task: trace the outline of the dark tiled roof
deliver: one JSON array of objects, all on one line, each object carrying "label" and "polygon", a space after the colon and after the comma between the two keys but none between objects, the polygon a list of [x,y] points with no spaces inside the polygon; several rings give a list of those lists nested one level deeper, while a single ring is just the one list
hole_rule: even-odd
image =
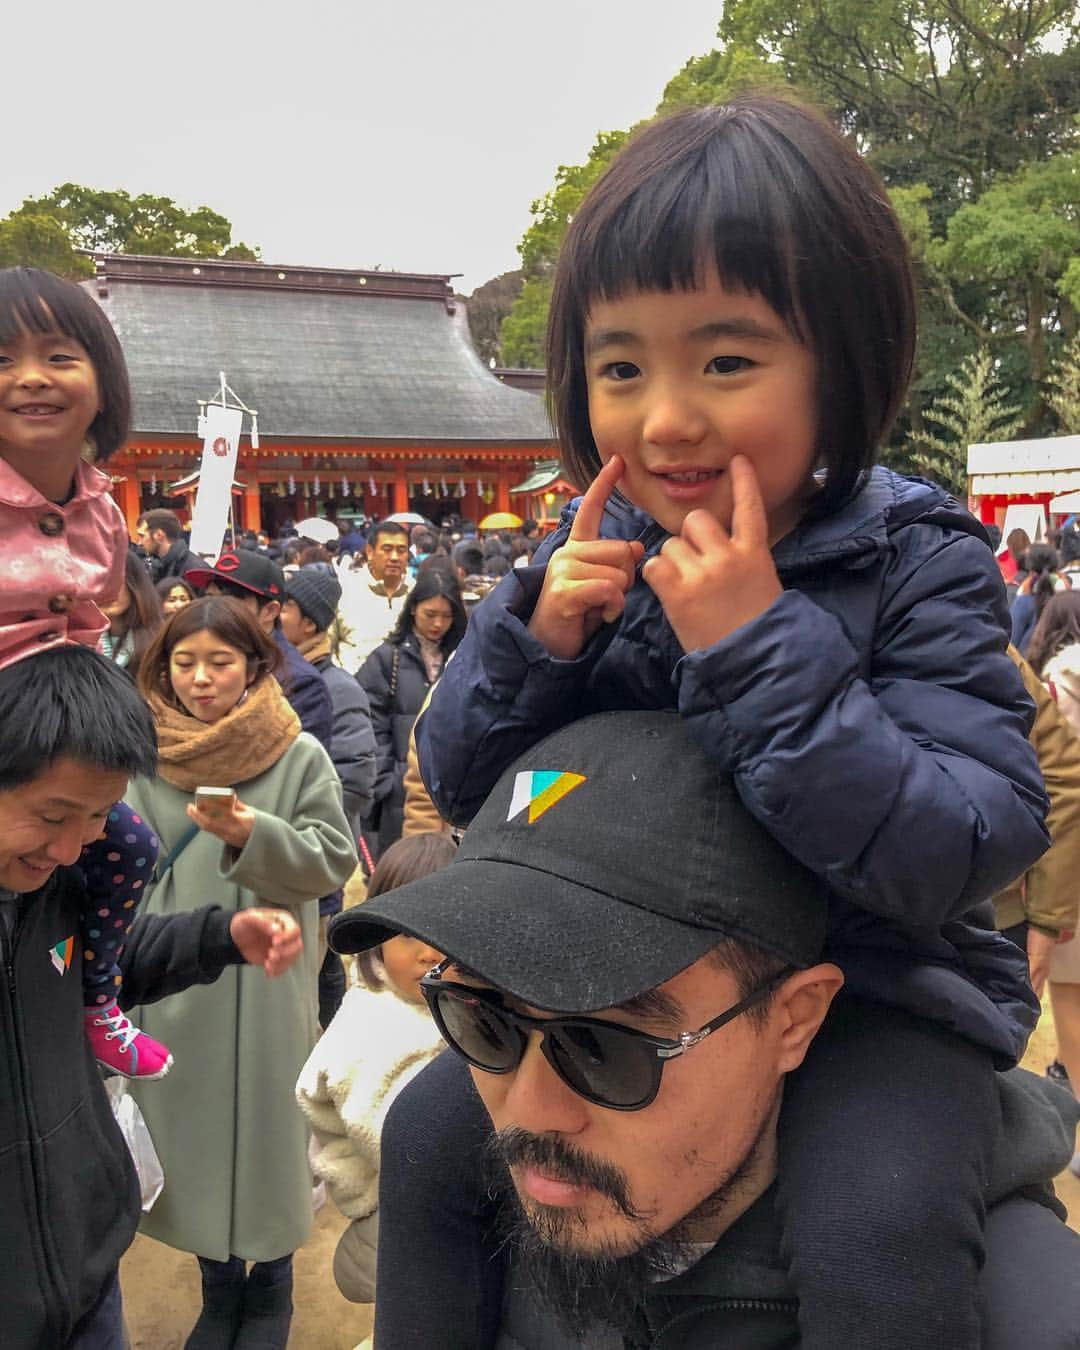
[{"label": "dark tiled roof", "polygon": [[534,395],[501,383],[481,362],[470,343],[463,305],[452,314],[441,299],[314,289],[280,289],[228,283],[219,264],[219,284],[192,282],[188,265],[183,284],[164,284],[109,273],[99,260],[99,283],[87,283],[108,314],[124,346],[134,393],[135,434],[176,433],[194,435],[198,400],[214,397],[222,369],[237,396],[258,412],[260,436],[272,437],[490,442],[551,441],[552,434],[543,403]]}]

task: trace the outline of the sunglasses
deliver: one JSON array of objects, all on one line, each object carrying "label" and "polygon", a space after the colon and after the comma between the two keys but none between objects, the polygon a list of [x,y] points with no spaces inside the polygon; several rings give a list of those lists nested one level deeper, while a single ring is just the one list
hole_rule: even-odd
[{"label": "sunglasses", "polygon": [[753,992],[694,1032],[683,1032],[676,1040],[658,1037],[630,1027],[589,1017],[532,1017],[506,1008],[499,994],[443,980],[442,973],[453,961],[448,958],[423,977],[419,984],[432,1016],[448,1045],[474,1067],[489,1073],[506,1075],[521,1065],[530,1033],[539,1032],[542,1052],[553,1070],[566,1085],[589,1102],[609,1109],[629,1111],[646,1108],[658,1095],[664,1064],[682,1054],[765,998],[794,968],[785,966]]}]

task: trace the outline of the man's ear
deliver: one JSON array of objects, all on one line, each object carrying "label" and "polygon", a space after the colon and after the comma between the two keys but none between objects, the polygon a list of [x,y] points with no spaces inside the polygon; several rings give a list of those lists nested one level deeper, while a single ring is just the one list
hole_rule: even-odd
[{"label": "man's ear", "polygon": [[258,616],[260,625],[268,635],[272,632],[281,612],[281,602],[274,600],[269,600],[259,605]]},{"label": "man's ear", "polygon": [[810,1045],[820,1028],[836,995],[845,981],[840,968],[831,963],[821,963],[805,970],[798,970],[780,986],[775,995],[771,1016],[778,1018],[779,1066],[781,1072],[791,1072],[800,1066]]}]

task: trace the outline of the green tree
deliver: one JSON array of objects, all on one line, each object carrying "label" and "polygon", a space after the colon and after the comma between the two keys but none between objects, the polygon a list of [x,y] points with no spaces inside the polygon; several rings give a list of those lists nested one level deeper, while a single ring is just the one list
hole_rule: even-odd
[{"label": "green tree", "polygon": [[930,243],[926,257],[958,288],[972,282],[980,286],[975,315],[966,316],[985,340],[1010,341],[1021,335],[1029,353],[1032,379],[1041,383],[1047,375],[1047,332],[1075,326],[1075,310],[1061,290],[1061,281],[1074,255],[1080,255],[1080,152],[1055,154],[1045,161],[1029,163],[1016,173],[1001,176],[974,201],[963,205],[949,218],[945,239]]},{"label": "green tree", "polygon": [[[946,379],[947,390],[923,411],[923,429],[912,436],[910,459],[916,469],[962,497],[966,494],[968,445],[1011,439],[1021,427],[1020,408],[1008,405],[991,352],[984,347],[966,358]],[[934,424],[940,431],[931,430],[927,423]]]},{"label": "green tree", "polygon": [[550,275],[526,281],[511,311],[503,321],[500,330],[500,344],[503,362],[512,367],[542,368],[545,364],[545,334],[552,284]]},{"label": "green tree", "polygon": [[478,287],[466,301],[469,329],[477,353],[485,363],[504,364],[499,342],[500,327],[521,291],[524,279],[520,269],[499,275]]},{"label": "green tree", "polygon": [[927,181],[934,189],[935,199],[965,200],[977,196],[995,175],[1076,145],[1077,78],[1080,73],[1080,14],[1074,0],[726,0],[719,28],[721,43],[781,69],[785,81],[821,103],[857,141],[889,183]]},{"label": "green tree", "polygon": [[1057,416],[1062,434],[1080,434],[1080,335],[1076,335],[1064,348],[1051,369],[1048,381],[1048,394],[1047,401]]},{"label": "green tree", "polygon": [[[187,257],[257,259],[257,252],[244,243],[232,243],[230,221],[205,205],[188,212],[169,198],[144,194],[133,196],[123,190],[101,190],[68,183],[40,198],[28,198],[0,224],[0,228],[10,223],[27,252],[17,260],[48,267],[42,256],[50,256],[56,240],[55,231],[17,234],[16,222],[52,220],[65,235],[72,250]],[[35,241],[48,246],[41,252],[32,251]]]},{"label": "green tree", "polygon": [[47,215],[24,214],[0,220],[0,267],[30,265],[51,271],[72,280],[80,280],[93,274],[93,266],[90,259],[77,253],[66,230],[55,218]]}]

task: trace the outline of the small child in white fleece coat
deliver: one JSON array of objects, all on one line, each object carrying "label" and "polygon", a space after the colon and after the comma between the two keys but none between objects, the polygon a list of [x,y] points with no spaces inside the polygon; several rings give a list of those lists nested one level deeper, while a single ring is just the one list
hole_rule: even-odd
[{"label": "small child in white fleece coat", "polygon": [[[419,992],[419,979],[443,957],[416,939],[399,936],[357,959],[361,985],[350,990],[301,1071],[296,1087],[297,1099],[313,1130],[312,1168],[341,1212],[353,1221],[340,1239],[334,1258],[334,1277],[343,1295],[355,1303],[374,1301],[381,1128],[394,1097],[445,1046]],[[399,841],[385,852],[371,876],[369,898],[440,869],[451,861],[457,848],[446,834],[419,834]]]}]

